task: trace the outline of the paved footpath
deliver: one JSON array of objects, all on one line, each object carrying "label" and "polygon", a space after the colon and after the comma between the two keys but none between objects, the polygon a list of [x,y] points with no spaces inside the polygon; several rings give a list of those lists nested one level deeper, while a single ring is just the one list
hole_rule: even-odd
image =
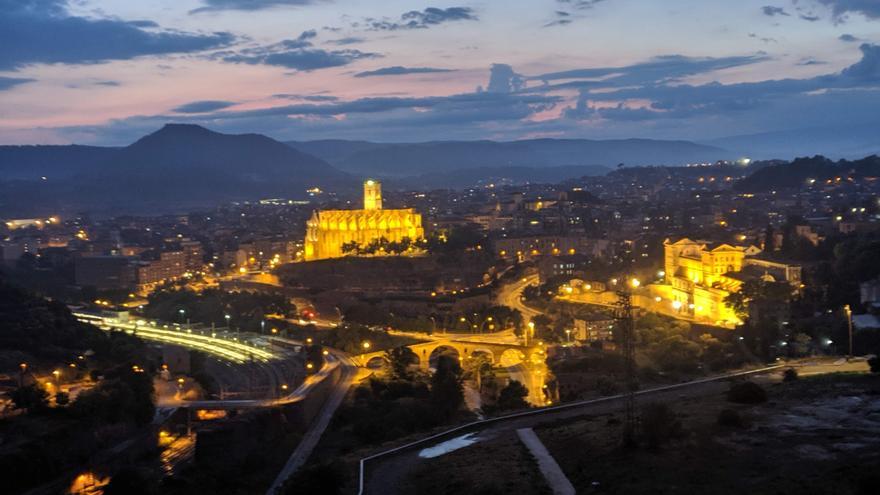
[{"label": "paved footpath", "polygon": [[539,469],[553,492],[554,495],[576,495],[575,489],[558,464],[548,451],[532,428],[522,428],[516,430],[520,439],[525,445],[536,460],[538,464]]}]

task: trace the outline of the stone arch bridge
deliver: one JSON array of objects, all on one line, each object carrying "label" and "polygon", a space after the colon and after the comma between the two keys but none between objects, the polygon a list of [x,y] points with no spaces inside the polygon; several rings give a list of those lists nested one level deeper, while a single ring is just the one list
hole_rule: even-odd
[{"label": "stone arch bridge", "polygon": [[[543,363],[546,357],[544,348],[538,345],[530,346],[515,344],[492,343],[447,339],[441,339],[433,341],[417,343],[406,346],[412,350],[418,359],[419,368],[426,370],[433,366],[440,355],[452,355],[462,361],[469,359],[477,355],[485,355],[492,364],[506,367],[515,366],[522,363]],[[386,360],[385,350],[352,356],[352,360],[360,367],[376,367]]]}]

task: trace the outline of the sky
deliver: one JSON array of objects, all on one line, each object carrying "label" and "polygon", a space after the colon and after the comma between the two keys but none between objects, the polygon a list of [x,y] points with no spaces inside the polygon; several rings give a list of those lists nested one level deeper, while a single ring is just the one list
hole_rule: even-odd
[{"label": "sky", "polygon": [[281,140],[356,139],[389,142],[490,139],[634,137],[699,140],[798,129],[828,129],[880,125],[880,0],[497,0],[430,2],[387,0],[0,0],[0,144],[127,144],[169,122],[197,123],[225,133],[259,132]]}]

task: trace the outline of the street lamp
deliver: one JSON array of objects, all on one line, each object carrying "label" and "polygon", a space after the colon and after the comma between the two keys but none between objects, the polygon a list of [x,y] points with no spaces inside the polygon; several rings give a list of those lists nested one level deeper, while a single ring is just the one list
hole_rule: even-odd
[{"label": "street lamp", "polygon": [[372,344],[368,341],[364,341],[362,344],[363,349],[367,350],[370,349],[371,345]]},{"label": "street lamp", "polygon": [[853,355],[853,329],[852,312],[851,308],[849,304],[844,306],[844,311],[847,317],[848,329],[848,334],[849,342],[847,360],[851,359]]},{"label": "street lamp", "polygon": [[28,364],[23,362],[19,364],[20,370],[20,382],[19,386],[22,387],[24,386],[24,379],[26,372]]}]

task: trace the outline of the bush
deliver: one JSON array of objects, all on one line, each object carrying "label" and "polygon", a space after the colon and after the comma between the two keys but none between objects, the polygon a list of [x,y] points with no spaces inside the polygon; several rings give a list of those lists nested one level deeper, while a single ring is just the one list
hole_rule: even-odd
[{"label": "bush", "polygon": [[880,373],[880,356],[875,356],[867,360],[870,367],[871,372],[874,373]]},{"label": "bush", "polygon": [[789,368],[784,371],[783,376],[783,382],[790,382],[794,381],[798,379],[798,371],[794,368]]},{"label": "bush", "polygon": [[747,404],[755,404],[762,403],[767,401],[767,395],[765,390],[759,385],[750,381],[747,381],[731,385],[727,393],[727,400],[731,402]]},{"label": "bush", "polygon": [[148,470],[131,467],[124,467],[113,476],[110,482],[104,489],[104,494],[109,495],[154,495],[158,493],[158,485],[154,478]]},{"label": "bush", "polygon": [[595,388],[598,393],[602,396],[608,396],[613,395],[617,393],[619,389],[617,383],[612,379],[605,376],[601,376],[596,379],[595,384]]},{"label": "bush", "polygon": [[36,384],[33,384],[20,387],[10,393],[10,397],[17,408],[25,409],[30,413],[38,413],[44,411],[48,408],[48,393],[42,388]]},{"label": "bush", "polygon": [[336,461],[330,463],[315,465],[300,470],[285,482],[281,491],[284,494],[318,493],[326,495],[334,495],[343,493],[342,486],[346,475],[344,467]]},{"label": "bush", "polygon": [[521,383],[515,380],[511,380],[507,386],[500,392],[497,403],[498,410],[508,410],[523,409],[529,407],[528,403],[525,399],[529,393],[528,389]]},{"label": "bush", "polygon": [[746,426],[746,422],[740,413],[732,409],[726,409],[728,408],[720,410],[717,420],[718,425],[725,427],[738,428],[742,428]]},{"label": "bush", "polygon": [[670,439],[680,436],[682,432],[682,425],[680,421],[669,407],[669,406],[663,403],[650,403],[645,406],[642,412],[641,421],[642,435],[650,449],[657,449],[664,443]]}]

